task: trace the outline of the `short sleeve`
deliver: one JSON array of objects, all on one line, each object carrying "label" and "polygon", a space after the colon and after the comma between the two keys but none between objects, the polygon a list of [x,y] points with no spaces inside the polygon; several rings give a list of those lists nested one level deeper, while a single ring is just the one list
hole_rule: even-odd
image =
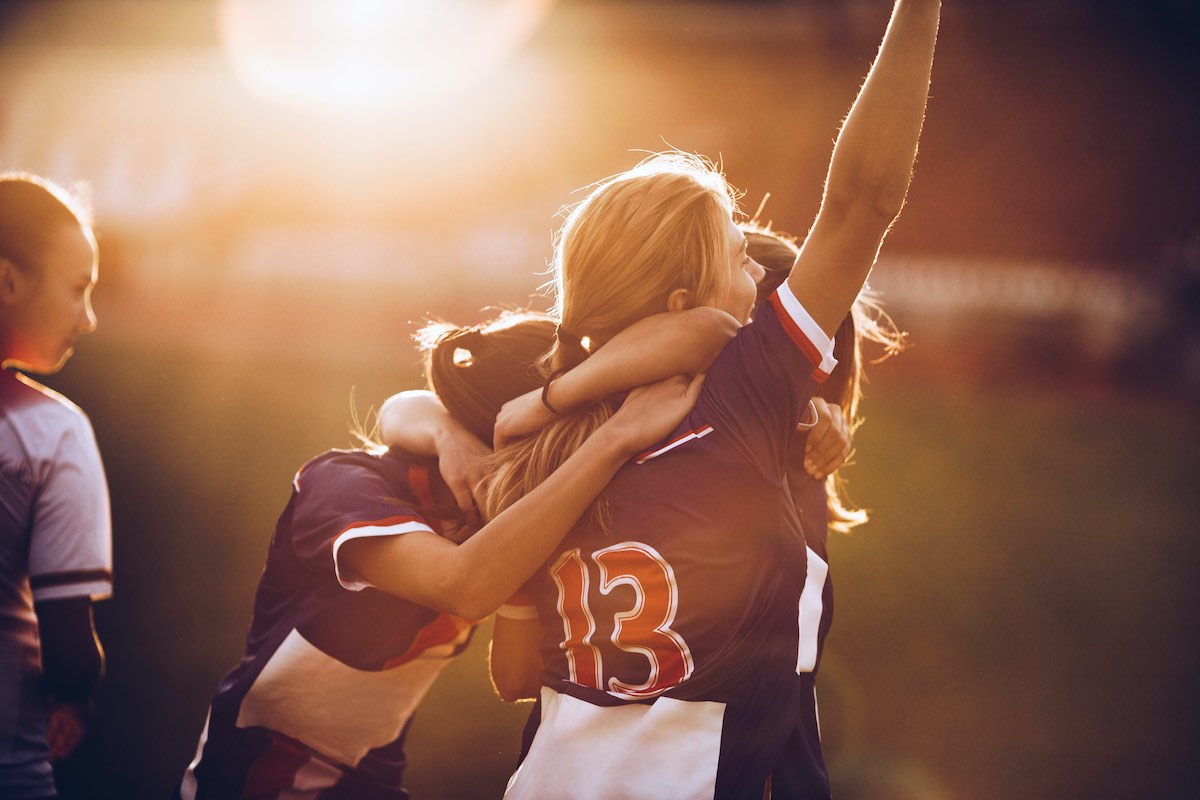
[{"label": "short sleeve", "polygon": [[112,569],[111,518],[107,482],[93,431],[85,415],[76,414],[62,431],[50,460],[44,481],[34,502],[29,555],[30,584],[35,601],[82,597],[101,599],[112,595]]},{"label": "short sleeve", "polygon": [[703,421],[728,440],[732,447],[774,481],[782,482],[793,431],[814,392],[836,365],[831,340],[820,328],[785,283],[756,309],[755,321],[743,327],[722,352],[708,373],[697,408]]},{"label": "short sleeve", "polygon": [[338,553],[344,544],[357,538],[404,535],[415,531],[433,531],[411,501],[399,497],[401,488],[378,457],[365,453],[340,453],[317,459],[305,466],[296,476],[289,531],[293,550],[298,559],[322,569],[331,569],[341,585],[350,591],[359,591],[372,585],[339,560]]}]

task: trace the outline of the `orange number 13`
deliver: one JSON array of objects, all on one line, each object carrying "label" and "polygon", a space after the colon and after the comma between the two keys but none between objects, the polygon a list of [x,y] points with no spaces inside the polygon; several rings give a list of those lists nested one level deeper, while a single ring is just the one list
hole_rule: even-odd
[{"label": "orange number 13", "polygon": [[[656,696],[687,679],[694,670],[692,655],[685,640],[671,628],[678,609],[678,587],[673,569],[652,546],[638,542],[623,542],[597,551],[585,560],[578,548],[563,553],[550,570],[558,590],[558,612],[563,621],[564,638],[560,645],[566,652],[571,680],[577,684],[602,690],[624,699],[638,699]],[[598,627],[589,602],[589,592],[593,572],[588,562],[594,564],[599,579],[598,592],[607,596],[619,585],[632,587],[635,598],[631,609],[613,613],[612,644],[623,651],[642,655],[649,662],[649,671],[645,681],[638,683],[613,675],[605,675],[602,652],[592,641]]]}]

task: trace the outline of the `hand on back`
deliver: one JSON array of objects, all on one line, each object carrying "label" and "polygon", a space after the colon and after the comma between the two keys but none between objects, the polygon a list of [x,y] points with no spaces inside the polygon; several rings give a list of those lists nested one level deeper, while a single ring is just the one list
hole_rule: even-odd
[{"label": "hand on back", "polygon": [[615,414],[601,430],[608,429],[610,434],[619,436],[631,454],[641,452],[670,434],[688,414],[697,401],[704,376],[700,375],[694,378],[678,375],[660,381],[633,389]]},{"label": "hand on back", "polygon": [[852,449],[852,437],[840,405],[829,403],[818,396],[811,399],[812,407],[816,410],[816,422],[809,431],[805,447],[804,462],[805,471],[815,479],[822,479],[831,474],[844,464]]}]

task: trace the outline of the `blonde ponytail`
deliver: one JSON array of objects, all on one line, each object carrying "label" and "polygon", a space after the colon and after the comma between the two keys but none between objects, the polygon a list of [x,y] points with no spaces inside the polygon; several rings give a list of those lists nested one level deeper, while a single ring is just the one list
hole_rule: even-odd
[{"label": "blonde ponytail", "polygon": [[[554,264],[557,315],[561,334],[541,364],[544,375],[573,366],[634,322],[667,309],[668,297],[679,288],[686,291],[685,307],[717,303],[729,288],[729,227],[736,205],[735,193],[714,165],[697,156],[676,152],[654,155],[636,167],[597,185],[569,214],[557,237]],[[490,519],[538,485],[613,413],[608,402],[601,402],[564,414],[539,432],[509,445],[493,457],[491,474],[483,488],[485,516]],[[606,527],[606,505],[602,496],[583,520]]]}]

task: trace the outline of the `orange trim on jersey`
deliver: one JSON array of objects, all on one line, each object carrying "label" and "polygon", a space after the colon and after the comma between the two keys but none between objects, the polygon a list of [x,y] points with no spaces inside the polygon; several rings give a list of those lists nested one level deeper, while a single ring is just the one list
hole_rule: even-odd
[{"label": "orange trim on jersey", "polygon": [[294,789],[296,773],[312,758],[312,751],[297,740],[274,731],[270,731],[271,743],[268,749],[255,759],[248,771],[242,795],[246,798],[279,798],[285,790]]},{"label": "orange trim on jersey", "polygon": [[428,467],[421,465],[408,465],[408,479],[409,485],[418,503],[429,508],[437,507],[432,490],[430,471]]},{"label": "orange trim on jersey", "polygon": [[769,297],[769,302],[774,309],[785,331],[788,335],[814,367],[812,378],[819,383],[823,383],[828,377],[828,373],[821,370],[822,356],[813,343],[797,324],[785,308],[776,290]]},{"label": "orange trim on jersey", "polygon": [[340,537],[347,532],[364,527],[382,527],[412,523],[418,523],[428,527],[428,522],[422,517],[415,515],[399,515],[376,520],[371,520],[352,523],[341,530],[336,538]]},{"label": "orange trim on jersey", "polygon": [[443,613],[419,630],[406,653],[387,661],[384,665],[385,669],[394,668],[415,659],[427,650],[435,646],[452,643],[458,639],[464,631],[472,627],[474,623],[459,617]]}]

